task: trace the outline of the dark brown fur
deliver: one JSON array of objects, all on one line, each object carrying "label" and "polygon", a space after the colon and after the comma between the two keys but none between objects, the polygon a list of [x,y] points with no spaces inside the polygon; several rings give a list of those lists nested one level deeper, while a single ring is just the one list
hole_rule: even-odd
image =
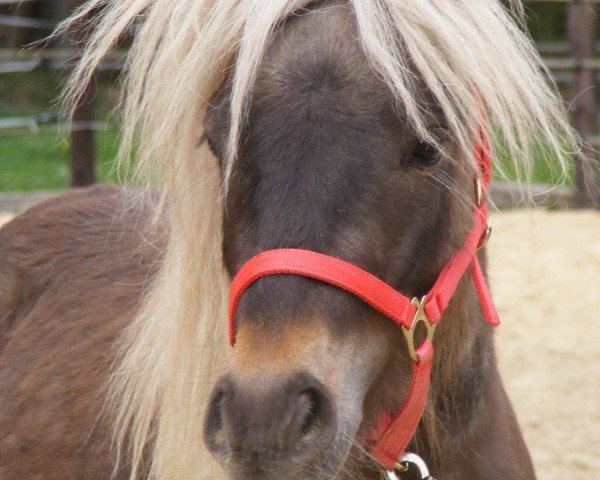
[{"label": "dark brown fur", "polygon": [[2,228],[0,236],[0,480],[49,479],[107,479],[111,474],[113,463],[109,450],[109,420],[101,414],[105,396],[105,384],[114,358],[117,336],[135,313],[146,281],[152,276],[164,245],[156,235],[145,243],[141,233],[147,231],[147,208],[122,210],[132,205],[131,196],[116,187],[102,186],[85,190],[73,191],[32,208]]}]

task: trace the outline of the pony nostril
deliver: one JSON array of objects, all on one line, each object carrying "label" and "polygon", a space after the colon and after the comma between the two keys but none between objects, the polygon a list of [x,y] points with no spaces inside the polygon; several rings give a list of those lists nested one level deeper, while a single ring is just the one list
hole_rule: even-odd
[{"label": "pony nostril", "polygon": [[332,405],[326,395],[316,388],[308,388],[299,392],[296,403],[296,414],[292,436],[291,453],[298,461],[307,457],[326,448],[331,442],[335,434],[335,429],[336,423]]},{"label": "pony nostril", "polygon": [[223,417],[223,403],[225,396],[225,391],[221,388],[215,388],[211,397],[205,419],[203,437],[208,450],[215,454],[223,454],[227,448],[227,440],[224,428]]},{"label": "pony nostril", "polygon": [[307,389],[299,394],[298,414],[296,424],[296,431],[298,432],[297,449],[302,448],[303,444],[311,442],[318,435],[322,411],[321,401],[318,393],[313,389]]}]

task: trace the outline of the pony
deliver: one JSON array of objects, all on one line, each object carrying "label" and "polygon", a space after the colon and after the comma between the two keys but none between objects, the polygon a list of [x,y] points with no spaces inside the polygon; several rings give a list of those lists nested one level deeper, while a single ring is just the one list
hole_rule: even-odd
[{"label": "pony", "polygon": [[[545,80],[545,69],[525,31],[520,2],[441,0],[90,0],[58,32],[85,21],[89,37],[65,91],[66,106],[76,104],[102,57],[130,31],[135,31],[123,78],[121,166],[127,166],[140,190],[105,186],[71,192],[30,209],[0,230],[0,478],[243,479],[377,479],[382,469],[370,456],[369,439],[387,413],[397,411],[409,388],[411,362],[401,330],[382,314],[343,290],[301,276],[281,275],[259,279],[243,294],[235,317],[236,345],[227,344],[227,295],[232,277],[257,253],[278,248],[300,248],[339,258],[364,270],[405,295],[418,297],[426,293],[473,224],[474,180],[482,176],[473,151],[483,129],[492,137],[492,145],[480,145],[493,160],[498,174],[508,162],[526,181],[534,152],[541,152],[562,169],[580,148],[555,88]],[[536,474],[497,369],[492,328],[487,326],[471,275],[463,275],[435,333],[431,384],[420,423],[407,449],[423,458],[436,479],[532,479]],[[412,470],[387,474],[422,479]],[[486,270],[484,247],[476,254]]]}]

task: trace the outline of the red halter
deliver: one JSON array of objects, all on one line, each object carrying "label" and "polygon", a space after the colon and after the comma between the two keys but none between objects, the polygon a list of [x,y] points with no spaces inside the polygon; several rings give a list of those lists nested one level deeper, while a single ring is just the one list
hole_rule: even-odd
[{"label": "red halter", "polygon": [[[469,266],[486,320],[492,326],[499,325],[499,319],[475,251],[485,243],[491,231],[488,225],[485,193],[490,180],[491,164],[489,153],[489,142],[486,130],[481,129],[480,139],[475,148],[475,155],[481,171],[481,180],[477,179],[477,204],[473,211],[473,224],[461,247],[446,263],[430,291],[422,298],[409,299],[381,280],[358,267],[337,258],[307,250],[295,249],[276,249],[262,252],[245,263],[232,282],[229,299],[229,332],[231,346],[235,344],[235,317],[238,304],[242,295],[251,284],[262,277],[280,274],[291,274],[313,278],[343,289],[355,295],[392,320],[402,328],[413,365],[413,372],[407,397],[394,417],[381,426],[381,433],[370,455],[388,470],[392,470],[413,436],[423,413],[429,387],[433,353],[433,336],[436,325],[442,316],[464,273]],[[419,346],[415,347],[413,335],[418,322],[423,322],[427,330],[427,339]]]}]

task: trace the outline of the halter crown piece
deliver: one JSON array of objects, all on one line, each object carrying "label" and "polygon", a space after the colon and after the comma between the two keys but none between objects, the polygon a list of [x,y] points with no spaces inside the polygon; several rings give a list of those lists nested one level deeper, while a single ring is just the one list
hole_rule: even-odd
[{"label": "halter crown piece", "polygon": [[[253,257],[243,265],[232,282],[229,298],[229,332],[231,346],[235,344],[236,325],[235,321],[237,306],[242,295],[253,282],[265,276],[287,274],[309,277],[336,286],[353,294],[396,323],[403,330],[412,364],[412,374],[408,394],[395,416],[383,424],[370,456],[386,469],[389,478],[395,478],[394,470],[405,471],[407,467],[400,461],[406,457],[405,450],[413,436],[423,413],[429,388],[433,354],[433,338],[435,330],[465,271],[469,268],[487,323],[496,327],[500,322],[476,253],[486,242],[492,232],[487,220],[488,212],[485,196],[491,177],[491,165],[489,140],[486,128],[480,127],[479,141],[475,144],[474,151],[480,170],[480,178],[476,178],[476,205],[473,211],[473,223],[461,246],[446,263],[429,292],[423,297],[409,299],[389,285],[361,268],[337,258],[312,251],[300,249],[277,249],[265,251]],[[423,323],[427,331],[427,338],[419,346],[415,345],[413,335],[418,323]]]}]

